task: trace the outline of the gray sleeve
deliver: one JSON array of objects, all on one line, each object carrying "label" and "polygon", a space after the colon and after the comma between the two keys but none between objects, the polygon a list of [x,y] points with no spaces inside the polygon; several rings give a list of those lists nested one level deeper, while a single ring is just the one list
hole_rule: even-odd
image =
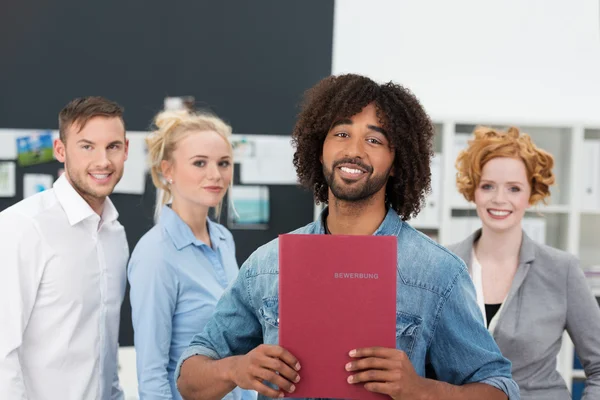
[{"label": "gray sleeve", "polygon": [[582,400],[600,399],[600,308],[590,289],[577,260],[573,259],[569,266],[567,296],[567,319],[566,328],[574,344],[575,348],[584,368],[586,376],[585,389]]}]

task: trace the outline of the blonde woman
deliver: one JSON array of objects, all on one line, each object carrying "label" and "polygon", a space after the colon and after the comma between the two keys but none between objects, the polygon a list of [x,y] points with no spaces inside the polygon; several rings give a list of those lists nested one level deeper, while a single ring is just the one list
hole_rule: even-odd
[{"label": "blonde woman", "polygon": [[458,157],[457,187],[467,200],[475,203],[478,215],[482,222],[482,228],[462,242],[448,248],[465,261],[475,285],[479,305],[488,327],[502,352],[512,363],[513,378],[519,384],[522,400],[554,400],[571,398],[564,381],[556,369],[556,358],[561,346],[561,340],[564,330],[568,332],[582,361],[587,376],[584,400],[600,399],[600,309],[589,288],[576,258],[568,253],[534,242],[523,232],[522,221],[526,209],[550,196],[549,186],[554,183],[553,156],[536,147],[529,136],[512,127],[507,132],[481,127],[475,130],[475,137]]},{"label": "blonde woman", "polygon": [[[209,210],[214,208],[218,216],[225,195],[232,181],[233,170],[232,149],[229,139],[232,128],[215,116],[182,112],[166,111],[156,115],[154,123],[157,129],[147,139],[152,178],[155,185],[163,194],[157,204],[158,223],[140,239],[133,252],[128,269],[136,354],[139,392],[141,399],[181,399],[172,376],[179,357],[194,335],[201,330],[213,313],[214,307],[228,285],[238,274],[234,243],[231,233],[223,226],[209,220]],[[233,399],[240,399],[244,393],[237,388],[227,396]]]}]

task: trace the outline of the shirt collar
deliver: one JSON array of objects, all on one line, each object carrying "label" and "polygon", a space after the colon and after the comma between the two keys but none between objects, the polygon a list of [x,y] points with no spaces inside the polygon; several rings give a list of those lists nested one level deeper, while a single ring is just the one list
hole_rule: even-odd
[{"label": "shirt collar", "polygon": [[[388,235],[393,236],[399,234],[403,223],[398,215],[392,208],[388,208],[387,214],[382,222],[378,228],[373,235]],[[317,232],[323,234],[327,233],[325,229],[326,225],[325,220],[328,214],[328,207],[325,207],[322,211],[319,218],[315,222],[315,228]]]},{"label": "shirt collar", "polygon": [[[180,250],[188,245],[203,246],[207,246],[206,244],[195,237],[191,229],[169,205],[164,205],[162,208],[159,219],[159,224],[166,230],[177,249]],[[219,246],[221,241],[227,240],[219,228],[218,230],[217,224],[213,222],[207,217],[207,222],[209,234],[212,246],[216,250]]]},{"label": "shirt collar", "polygon": [[117,220],[119,216],[119,214],[116,208],[112,202],[109,197],[106,197],[102,215],[102,219],[105,223],[112,222]]},{"label": "shirt collar", "polygon": [[[73,187],[64,174],[54,182],[53,187],[56,197],[64,210],[71,226],[97,214]],[[118,217],[118,212],[108,197],[107,197],[103,208],[102,219],[105,223],[115,221]]]}]

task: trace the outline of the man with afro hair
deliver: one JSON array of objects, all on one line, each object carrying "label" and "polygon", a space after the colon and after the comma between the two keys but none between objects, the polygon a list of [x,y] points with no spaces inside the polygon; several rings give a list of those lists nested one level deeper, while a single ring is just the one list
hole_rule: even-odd
[{"label": "man with afro hair", "polygon": [[[325,78],[308,92],[292,136],[296,149],[294,161],[300,183],[314,192],[315,200],[327,205],[318,220],[293,232],[301,234],[390,235],[397,236],[398,273],[397,278],[397,348],[361,348],[350,352],[353,361],[341,367],[350,372],[348,383],[363,385],[367,390],[403,400],[416,399],[519,399],[519,390],[511,375],[511,364],[501,353],[485,327],[477,304],[473,285],[463,262],[444,248],[412,228],[405,221],[418,214],[430,184],[430,163],[434,130],[430,119],[414,95],[404,87],[391,83],[380,85],[365,77],[351,74]],[[244,264],[238,278],[222,298],[205,330],[196,336],[181,358],[175,373],[180,391],[185,399],[219,399],[237,386],[258,391],[260,398],[280,398],[293,393],[302,373],[297,358],[278,344],[278,240],[274,239],[254,252]]]}]

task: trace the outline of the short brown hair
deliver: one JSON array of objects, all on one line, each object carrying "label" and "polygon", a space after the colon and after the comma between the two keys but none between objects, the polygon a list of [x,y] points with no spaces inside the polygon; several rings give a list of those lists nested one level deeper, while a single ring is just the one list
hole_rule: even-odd
[{"label": "short brown hair", "polygon": [[483,168],[486,163],[492,159],[500,157],[505,157],[519,159],[524,162],[529,183],[531,187],[531,193],[528,204],[533,205],[542,200],[545,204],[545,199],[550,196],[549,187],[556,181],[552,171],[554,161],[552,155],[535,146],[529,135],[520,133],[519,129],[511,126],[506,132],[488,127],[477,127],[474,132],[474,139],[470,140],[468,148],[459,153],[456,163],[457,173],[456,178],[457,188],[467,201],[473,202],[475,197],[475,191],[480,182]]},{"label": "short brown hair", "polygon": [[67,128],[75,124],[78,126],[78,131],[84,128],[88,121],[93,118],[98,116],[110,118],[119,118],[125,127],[123,116],[124,108],[117,103],[103,97],[95,96],[77,98],[71,101],[60,111],[58,119],[59,121],[59,133],[61,141],[65,143]]}]

